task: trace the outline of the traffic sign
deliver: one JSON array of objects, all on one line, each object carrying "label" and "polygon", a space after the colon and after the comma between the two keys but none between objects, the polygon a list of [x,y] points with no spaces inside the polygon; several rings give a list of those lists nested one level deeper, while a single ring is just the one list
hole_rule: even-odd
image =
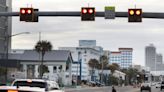
[{"label": "traffic sign", "polygon": [[116,16],[115,11],[115,7],[113,6],[106,6],[105,9],[105,19],[115,19],[115,14]]}]

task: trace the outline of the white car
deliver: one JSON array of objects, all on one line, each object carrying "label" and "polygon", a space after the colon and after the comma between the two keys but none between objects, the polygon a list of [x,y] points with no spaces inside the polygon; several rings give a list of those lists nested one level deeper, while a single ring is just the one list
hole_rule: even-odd
[{"label": "white car", "polygon": [[61,90],[60,89],[58,85],[55,81],[51,81],[39,79],[17,79],[14,81],[13,82],[11,86],[0,86],[0,92],[2,91],[5,92],[64,92]]},{"label": "white car", "polygon": [[161,86],[161,83],[159,82],[160,83],[156,83],[155,87],[158,88],[162,87]]},{"label": "white car", "polygon": [[141,86],[140,91],[143,92],[141,91],[146,90],[150,92],[151,92],[151,84],[149,83],[142,83]]}]

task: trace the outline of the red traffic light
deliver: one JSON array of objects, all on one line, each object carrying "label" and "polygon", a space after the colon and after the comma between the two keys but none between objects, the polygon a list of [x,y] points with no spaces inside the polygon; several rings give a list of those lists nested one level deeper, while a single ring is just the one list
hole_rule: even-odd
[{"label": "red traffic light", "polygon": [[81,10],[81,20],[84,21],[94,21],[95,19],[95,8],[93,7],[82,7]]},{"label": "red traffic light", "polygon": [[23,14],[27,13],[26,12],[26,10],[25,9],[21,9],[20,13]]},{"label": "red traffic light", "polygon": [[86,14],[87,13],[87,9],[82,9],[82,13]]},{"label": "red traffic light", "polygon": [[21,10],[20,8],[20,13],[23,14],[32,14],[33,10],[32,8],[22,8]]},{"label": "red traffic light", "polygon": [[93,9],[89,9],[88,11],[91,15],[94,11]]},{"label": "red traffic light", "polygon": [[28,13],[26,14],[31,14],[32,12],[31,8],[30,10],[29,8],[26,12]]}]

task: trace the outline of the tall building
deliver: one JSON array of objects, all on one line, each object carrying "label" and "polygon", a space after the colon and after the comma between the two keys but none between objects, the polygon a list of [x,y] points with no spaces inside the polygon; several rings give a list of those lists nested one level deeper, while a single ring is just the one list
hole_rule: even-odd
[{"label": "tall building", "polygon": [[145,66],[150,68],[151,71],[154,71],[155,69],[156,64],[155,66],[156,62],[155,64],[156,58],[156,47],[152,44],[148,45],[150,46],[146,46],[145,51]]},{"label": "tall building", "polygon": [[132,57],[133,49],[131,48],[119,48],[119,51],[110,52],[109,56],[110,58],[109,59],[109,63],[113,64],[111,63],[118,63],[116,64],[120,65],[121,68],[126,68],[126,69],[130,67],[131,65],[132,67]]},{"label": "tall building", "polygon": [[156,64],[163,64],[163,58],[162,54],[156,54]]},{"label": "tall building", "polygon": [[79,46],[82,47],[80,46],[91,47],[95,47],[96,45],[96,40],[79,40]]},{"label": "tall building", "polygon": [[[1,16],[0,19],[0,58],[5,58],[5,56],[7,52],[7,50],[10,51],[11,49],[11,38],[9,37],[11,34],[11,30],[12,26],[11,28],[12,22],[11,17],[9,17]],[[12,0],[0,0],[0,12],[11,12],[12,10]]]},{"label": "tall building", "polygon": [[158,71],[164,71],[164,69],[163,58],[162,54],[156,54],[156,63],[155,70]]},{"label": "tall building", "polygon": [[124,68],[130,68],[128,67],[132,66],[132,60],[133,56],[132,58],[133,48],[119,48],[119,50],[121,53],[121,67]]},{"label": "tall building", "polygon": [[110,64],[115,63],[117,63],[120,67],[121,65],[121,52],[117,51],[113,52],[110,52],[109,57],[109,62]]}]

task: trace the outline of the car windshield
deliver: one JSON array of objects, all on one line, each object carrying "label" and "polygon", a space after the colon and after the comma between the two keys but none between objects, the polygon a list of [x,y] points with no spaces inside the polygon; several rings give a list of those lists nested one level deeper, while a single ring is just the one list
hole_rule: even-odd
[{"label": "car windshield", "polygon": [[45,88],[46,88],[46,83],[44,82],[39,82],[31,81],[33,82],[21,81],[16,81],[14,84],[14,86],[19,86],[17,87],[22,86],[34,87]]}]

